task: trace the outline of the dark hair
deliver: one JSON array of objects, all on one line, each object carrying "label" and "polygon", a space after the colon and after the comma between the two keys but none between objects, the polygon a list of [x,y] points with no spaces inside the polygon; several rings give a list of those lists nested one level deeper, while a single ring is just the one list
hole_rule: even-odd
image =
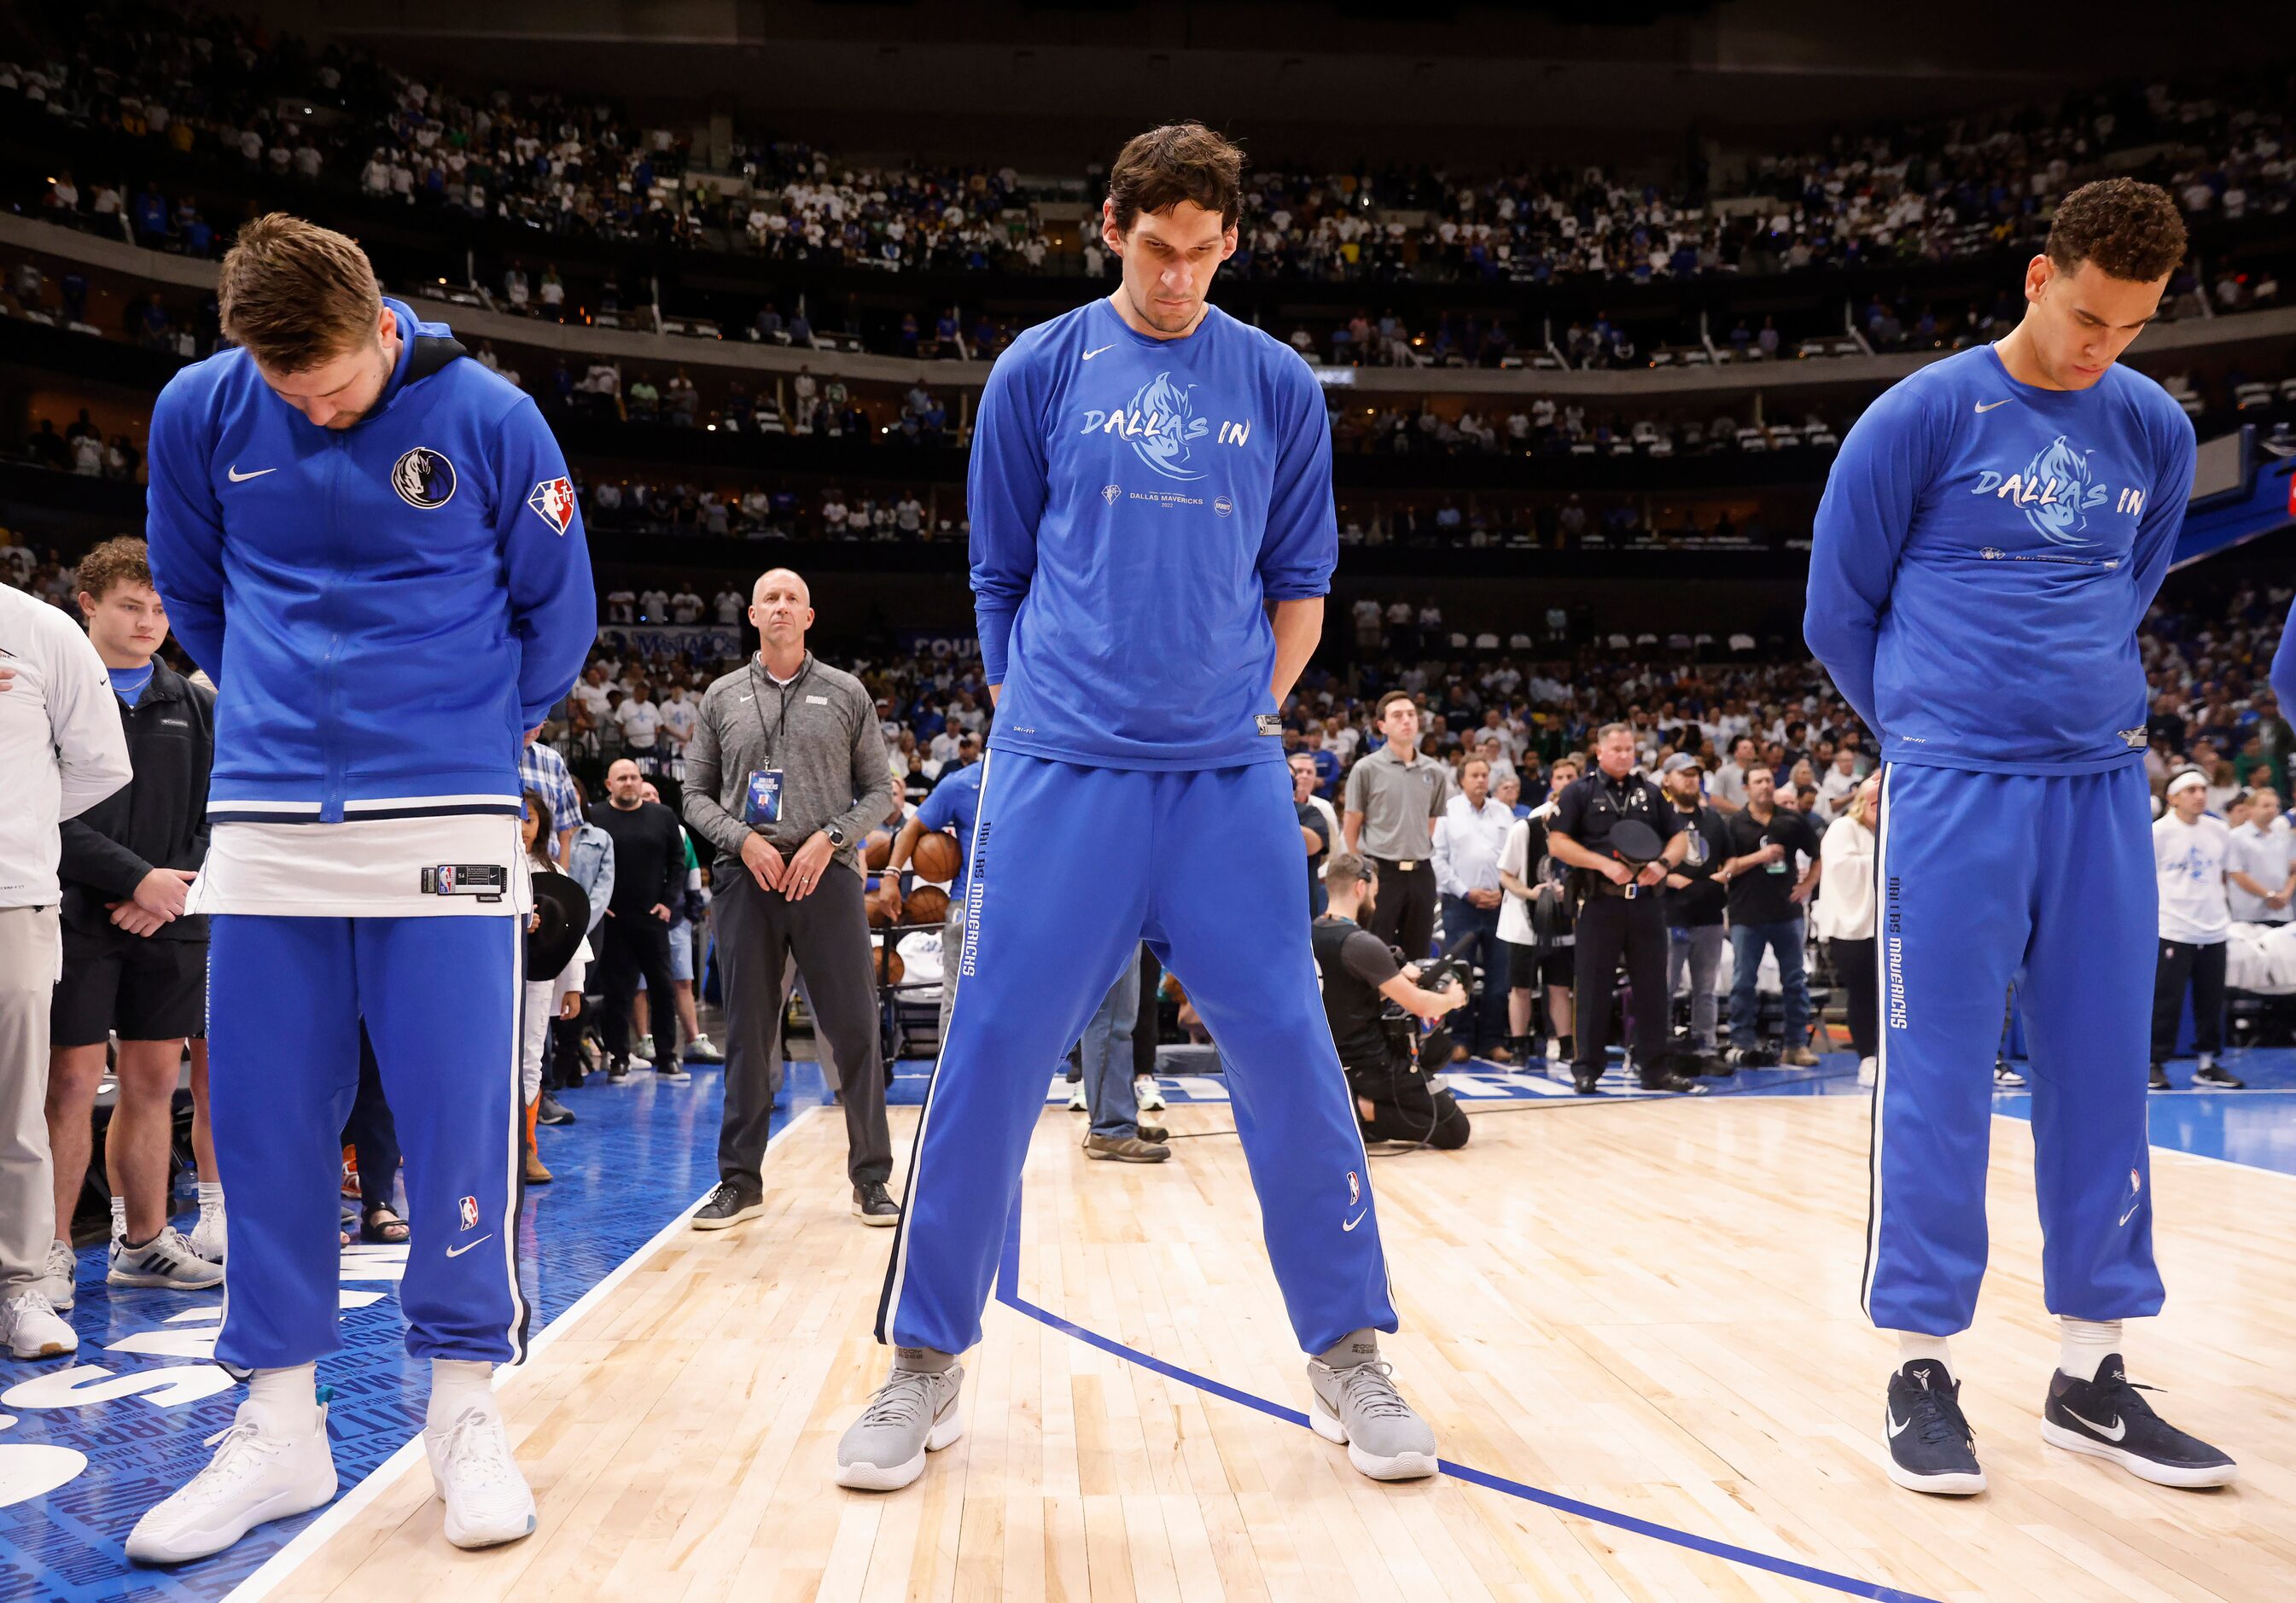
[{"label": "dark hair", "polygon": [[114,584],[127,583],[152,586],[152,579],[145,541],[140,538],[123,536],[107,539],[94,547],[78,563],[78,588],[101,602]]},{"label": "dark hair", "polygon": [[1110,172],[1108,194],[1118,230],[1128,234],[1140,213],[1160,213],[1185,199],[1220,215],[1223,229],[1234,228],[1240,218],[1242,152],[1236,145],[1195,121],[1165,125],[1134,136],[1124,145]]},{"label": "dark hair", "polygon": [[523,793],[523,802],[529,816],[537,822],[537,827],[534,841],[529,849],[529,854],[536,862],[547,866],[550,862],[548,852],[549,843],[554,834],[552,811],[547,803],[538,793],[529,789]]},{"label": "dark hair", "polygon": [[1385,714],[1390,705],[1398,701],[1412,703],[1415,707],[1415,703],[1411,693],[1401,689],[1393,689],[1382,695],[1376,705],[1374,722],[1383,723]]},{"label": "dark hair", "polygon": [[2175,202],[2161,187],[2125,177],[2087,183],[2067,195],[2055,210],[2045,249],[2051,262],[2069,273],[2084,261],[2094,262],[2108,277],[2145,284],[2167,276],[2184,259],[2187,247],[2185,226]]},{"label": "dark hair", "polygon": [[217,286],[222,332],[248,350],[263,368],[283,374],[305,372],[345,356],[364,342],[375,342],[381,309],[380,291],[369,260],[357,243],[345,235],[284,213],[272,212],[243,225],[224,260]]}]

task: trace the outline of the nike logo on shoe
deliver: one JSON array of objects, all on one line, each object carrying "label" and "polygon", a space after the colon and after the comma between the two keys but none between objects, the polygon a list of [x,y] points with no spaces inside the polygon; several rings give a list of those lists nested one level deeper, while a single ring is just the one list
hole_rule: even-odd
[{"label": "nike logo on shoe", "polygon": [[491,1238],[491,1233],[475,1241],[457,1246],[446,1248],[446,1256],[450,1259],[457,1257],[472,1250]]},{"label": "nike logo on shoe", "polygon": [[1888,1435],[1893,1439],[1903,1433],[1910,1426],[1910,1419],[1903,1422],[1898,1421],[1891,1411],[1885,1410],[1885,1417],[1888,1422]]},{"label": "nike logo on shoe", "polygon": [[2004,405],[2008,404],[2008,399],[2005,399],[1988,403],[1975,403],[1974,409],[1976,413],[1982,414]]},{"label": "nike logo on shoe", "polygon": [[1359,1225],[1367,1214],[1368,1209],[1358,1213],[1355,1219],[1343,1222],[1343,1233],[1349,1233]]},{"label": "nike logo on shoe", "polygon": [[2122,1439],[2126,1432],[2125,1421],[2118,1417],[2110,1428],[2096,1424],[2078,1414],[2068,1406],[2064,1410],[2069,1416],[2095,1434],[2107,1441],[2118,1442]]},{"label": "nike logo on shoe", "polygon": [[1112,343],[1093,349],[1082,352],[1082,359],[1087,361],[1114,347]]},{"label": "nike logo on shoe", "polygon": [[235,464],[227,469],[227,476],[232,482],[243,482],[279,471],[275,468],[262,469],[243,473],[237,470]]}]

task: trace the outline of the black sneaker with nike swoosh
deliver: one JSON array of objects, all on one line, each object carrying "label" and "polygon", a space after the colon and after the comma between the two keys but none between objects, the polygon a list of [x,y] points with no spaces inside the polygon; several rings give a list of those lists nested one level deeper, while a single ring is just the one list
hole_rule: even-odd
[{"label": "black sneaker with nike swoosh", "polygon": [[2082,1381],[2058,1370],[2053,1376],[2045,1404],[2041,1432],[2044,1441],[2063,1449],[2114,1462],[2141,1478],[2174,1488],[2215,1488],[2235,1481],[2239,1467],[2226,1454],[2163,1421],[2140,1393],[2146,1389],[2126,1380],[2124,1361],[2117,1352],[2103,1359],[2095,1381]]},{"label": "black sneaker with nike swoosh", "polygon": [[1890,1377],[1885,1420],[1886,1439],[1890,1455],[1890,1479],[1904,1488],[1931,1494],[1970,1495],[1986,1491],[1986,1477],[1974,1452],[1973,1434],[1958,1403],[1959,1385],[1936,1360],[1919,1359],[1909,1361]]}]

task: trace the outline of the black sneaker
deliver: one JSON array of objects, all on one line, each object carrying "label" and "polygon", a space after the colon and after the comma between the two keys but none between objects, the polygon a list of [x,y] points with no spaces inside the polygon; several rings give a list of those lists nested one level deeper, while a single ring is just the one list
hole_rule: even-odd
[{"label": "black sneaker", "polygon": [[854,1187],[851,1207],[851,1212],[865,1224],[874,1227],[890,1227],[897,1224],[900,1218],[900,1208],[890,1196],[887,1187],[882,1182],[866,1182]]},{"label": "black sneaker", "polygon": [[690,1082],[692,1076],[680,1061],[673,1058],[657,1064],[655,1071],[659,1079],[671,1082],[683,1083]]},{"label": "black sneaker", "polygon": [[1593,1072],[1574,1068],[1573,1074],[1574,1093],[1583,1097],[1599,1095],[1598,1088],[1600,1076],[1599,1071]]},{"label": "black sneaker", "polygon": [[1669,1067],[1659,1066],[1640,1071],[1637,1079],[1640,1089],[1647,1092],[1665,1092],[1694,1095],[1709,1095],[1709,1088],[1695,1079],[1685,1077]]},{"label": "black sneaker", "polygon": [[2142,1479],[2174,1488],[2212,1488],[2229,1484],[2237,1478],[2238,1467],[2225,1453],[2162,1421],[2139,1393],[2148,1389],[2126,1381],[2123,1359],[2116,1352],[2103,1360],[2096,1382],[2079,1381],[2059,1370],[2054,1374],[2045,1402],[2040,1434],[2050,1444],[2116,1463]]},{"label": "black sneaker", "polygon": [[610,1084],[621,1084],[627,1081],[630,1073],[629,1064],[626,1058],[612,1058],[608,1061],[606,1074]]},{"label": "black sneaker", "polygon": [[2245,1081],[2235,1077],[2222,1067],[2213,1058],[2202,1058],[2191,1081],[2194,1086],[2231,1089],[2245,1089]]},{"label": "black sneaker", "polygon": [[2167,1091],[2175,1089],[2168,1076],[2162,1064],[2155,1062],[2151,1065],[2147,1089],[2154,1091]]},{"label": "black sneaker", "polygon": [[1939,1360],[1912,1360],[1892,1377],[1889,1386],[1885,1426],[1890,1455],[1890,1479],[1904,1488],[1931,1494],[1971,1495],[1986,1490],[1986,1478],[1974,1452],[1973,1434],[1958,1403],[1959,1386]]},{"label": "black sneaker", "polygon": [[698,1230],[723,1229],[765,1212],[762,1194],[749,1192],[728,1180],[722,1181],[692,1218],[692,1227]]},{"label": "black sneaker", "polygon": [[1997,1059],[1994,1070],[1994,1084],[1997,1089],[2013,1089],[2025,1088],[2028,1083],[2026,1076],[2010,1065],[2006,1059]]}]

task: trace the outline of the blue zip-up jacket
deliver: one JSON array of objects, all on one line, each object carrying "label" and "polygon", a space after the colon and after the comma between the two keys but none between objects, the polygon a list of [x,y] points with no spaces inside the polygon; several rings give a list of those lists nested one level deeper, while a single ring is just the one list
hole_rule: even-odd
[{"label": "blue zip-up jacket", "polygon": [[517,759],[522,737],[573,685],[596,632],[587,547],[567,467],[550,430],[529,397],[465,354],[445,325],[420,323],[406,304],[386,298],[402,334],[398,363],[374,409],[348,430],[319,427],[270,390],[247,351],[234,348],[179,372],[157,400],[151,426],[146,531],[153,575],[178,641],[218,685],[210,822],[323,821],[521,810]]}]

